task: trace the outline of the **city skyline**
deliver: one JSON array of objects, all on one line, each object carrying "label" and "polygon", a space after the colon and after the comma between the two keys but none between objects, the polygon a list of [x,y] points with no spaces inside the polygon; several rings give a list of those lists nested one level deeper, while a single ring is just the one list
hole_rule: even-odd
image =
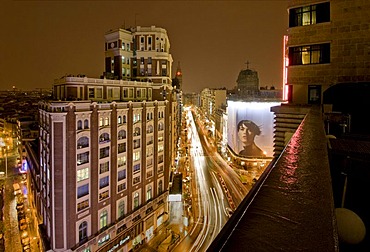
[{"label": "city skyline", "polygon": [[282,71],[282,57],[283,37],[287,28],[287,0],[273,1],[117,1],[113,2],[85,1],[68,1],[64,2],[52,1],[33,2],[15,1],[5,1],[3,10],[1,26],[6,38],[0,42],[0,51],[3,59],[0,64],[0,90],[9,90],[14,86],[19,89],[28,90],[38,88],[50,88],[55,80],[67,74],[81,74],[98,79],[104,71],[104,34],[111,29],[121,27],[148,26],[152,25],[166,29],[171,42],[170,51],[173,57],[174,71],[179,61],[183,74],[184,92],[198,92],[207,87],[219,87],[234,88],[239,71],[245,69],[247,60],[250,68],[258,72],[261,86],[270,86],[281,87]]}]

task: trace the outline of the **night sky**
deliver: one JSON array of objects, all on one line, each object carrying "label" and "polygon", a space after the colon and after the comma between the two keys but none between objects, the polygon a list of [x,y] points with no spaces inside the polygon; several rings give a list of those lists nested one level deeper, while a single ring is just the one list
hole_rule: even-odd
[{"label": "night sky", "polygon": [[51,88],[54,80],[68,74],[82,74],[98,79],[104,71],[104,35],[108,30],[120,27],[149,26],[153,25],[167,29],[171,45],[170,49],[173,59],[173,75],[179,61],[183,74],[183,92],[198,92],[205,88],[234,87],[240,70],[247,68],[246,62],[250,61],[249,68],[258,71],[261,86],[270,86],[281,87],[282,73],[282,58],[283,36],[288,28],[287,0],[202,1],[16,1],[2,0],[0,10],[0,90],[10,90],[12,86],[24,90],[39,88]]}]

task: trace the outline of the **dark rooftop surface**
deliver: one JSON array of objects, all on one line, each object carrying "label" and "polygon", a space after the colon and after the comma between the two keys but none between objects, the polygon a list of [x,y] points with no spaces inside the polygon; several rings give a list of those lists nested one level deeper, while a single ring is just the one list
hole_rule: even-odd
[{"label": "dark rooftop surface", "polygon": [[338,239],[335,216],[326,138],[320,111],[311,109],[279,158],[269,166],[253,188],[246,197],[211,245],[207,251],[327,251],[339,251]]}]

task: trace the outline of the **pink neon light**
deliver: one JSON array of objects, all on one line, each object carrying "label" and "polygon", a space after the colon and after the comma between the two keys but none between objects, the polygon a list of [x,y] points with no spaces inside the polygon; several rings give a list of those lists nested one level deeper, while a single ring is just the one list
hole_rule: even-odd
[{"label": "pink neon light", "polygon": [[289,59],[287,43],[288,43],[288,35],[284,35],[283,42],[283,100],[287,101],[289,96],[288,95],[288,85],[287,81],[288,73]]}]

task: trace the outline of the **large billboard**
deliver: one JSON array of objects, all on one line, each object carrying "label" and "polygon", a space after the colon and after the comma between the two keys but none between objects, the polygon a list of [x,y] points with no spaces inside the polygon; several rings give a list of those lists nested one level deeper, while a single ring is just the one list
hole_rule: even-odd
[{"label": "large billboard", "polygon": [[268,157],[273,157],[273,136],[274,116],[270,109],[271,107],[280,105],[280,102],[244,102],[228,101],[227,113],[228,117],[227,121],[228,141],[229,148],[236,154],[243,157],[261,157],[259,158]]}]

